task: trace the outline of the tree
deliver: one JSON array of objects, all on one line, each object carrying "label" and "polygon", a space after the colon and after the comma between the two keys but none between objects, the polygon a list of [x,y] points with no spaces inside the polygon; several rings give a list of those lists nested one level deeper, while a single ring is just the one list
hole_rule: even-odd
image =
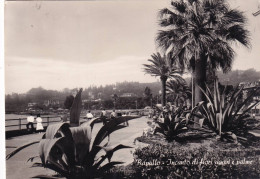
[{"label": "tree", "polygon": [[144,91],[144,99],[147,105],[149,105],[149,102],[151,102],[151,108],[152,106],[152,96],[151,89],[150,88],[146,86],[146,87]]},{"label": "tree", "polygon": [[160,47],[166,52],[170,52],[171,57],[182,69],[187,68],[195,73],[195,103],[196,103],[204,99],[201,91],[199,88],[205,89],[206,73],[207,69],[214,70],[221,68],[225,72],[230,71],[234,57],[234,51],[231,47],[231,42],[238,42],[247,47],[249,47],[249,32],[244,28],[246,20],[242,12],[236,9],[231,9],[226,2],[226,0],[178,0],[171,2],[171,9],[167,8],[160,10],[160,25],[163,29],[158,32],[156,39],[159,47]]},{"label": "tree", "polygon": [[114,111],[116,107],[116,102],[118,99],[119,98],[117,94],[113,94],[112,97],[114,105]]},{"label": "tree", "polygon": [[68,96],[67,96],[64,102],[64,106],[66,109],[70,109],[72,105],[74,100],[74,96],[72,95]]},{"label": "tree", "polygon": [[183,101],[181,102],[186,103],[186,99],[187,100],[191,98],[191,90],[190,88],[184,79],[182,80],[172,80],[168,81],[166,85],[167,87],[167,91],[169,95],[175,102],[176,106],[179,106],[179,101]]},{"label": "tree", "polygon": [[144,70],[146,73],[151,75],[152,76],[159,76],[161,81],[162,87],[162,96],[161,101],[163,106],[165,106],[166,102],[166,82],[168,78],[181,78],[180,74],[182,73],[178,70],[177,70],[176,66],[172,65],[169,57],[165,55],[161,56],[161,55],[162,54],[159,53],[151,55],[152,59],[149,59],[147,60],[153,64],[144,64],[145,67]]}]

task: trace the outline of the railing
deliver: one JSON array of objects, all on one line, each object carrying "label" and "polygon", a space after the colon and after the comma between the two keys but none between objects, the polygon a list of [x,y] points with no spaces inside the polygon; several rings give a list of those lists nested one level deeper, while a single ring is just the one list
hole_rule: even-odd
[{"label": "railing", "polygon": [[[11,123],[14,121],[18,121],[18,125],[17,123],[15,124],[5,125],[6,128],[14,127],[18,127],[14,129],[10,129],[13,130],[17,130],[17,129],[21,130],[23,127],[21,126],[26,126],[27,124],[27,118],[20,118],[18,119],[9,119],[5,120],[6,124]],[[62,120],[61,116],[49,116],[47,117],[41,117],[43,120],[42,125],[43,124],[48,124],[45,126],[49,126],[49,124],[57,122],[61,122]],[[53,118],[61,118],[58,120],[49,120]],[[35,125],[38,123],[36,122],[32,123]],[[45,122],[44,120],[45,118],[46,120]]]},{"label": "railing", "polygon": [[[26,127],[23,128],[23,126],[26,126],[28,122],[27,123],[27,118],[20,118],[16,119],[9,119],[5,120],[5,124],[6,131],[19,130],[26,129]],[[41,118],[43,119],[42,124],[48,124],[43,126],[45,127],[50,126],[48,125],[52,123],[63,122],[62,117],[57,115],[58,116],[47,116],[49,117],[42,116]],[[122,110],[116,111],[122,113],[127,113],[128,115],[135,114],[140,115],[144,113],[144,110],[142,109],[134,109],[130,110]],[[86,116],[85,115],[83,115],[79,117],[82,119]],[[59,120],[50,120],[54,118],[59,118]],[[36,122],[32,123],[35,125],[38,123]],[[46,119],[46,121],[43,120]],[[17,121],[19,122],[14,122]],[[16,124],[11,124],[14,123]]]}]

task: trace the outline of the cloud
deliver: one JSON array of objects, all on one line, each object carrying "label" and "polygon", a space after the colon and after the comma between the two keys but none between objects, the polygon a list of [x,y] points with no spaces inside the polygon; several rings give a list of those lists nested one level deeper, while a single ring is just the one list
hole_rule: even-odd
[{"label": "cloud", "polygon": [[5,65],[6,88],[6,93],[17,92],[26,92],[31,88],[41,86],[47,89],[56,89],[60,90],[66,87],[72,88],[79,87],[87,87],[90,85],[102,85],[125,81],[130,81],[151,82],[155,81],[155,78],[148,75],[144,75],[142,64],[146,63],[147,57],[129,56],[123,56],[112,60],[102,62],[94,63],[79,63],[48,59],[39,59],[27,58],[13,57],[8,59]]},{"label": "cloud", "polygon": [[[155,81],[155,78],[145,75],[142,69],[142,64],[145,63],[152,53],[156,52],[154,40],[157,30],[159,29],[157,15],[159,9],[166,7],[169,1],[155,1],[149,2],[139,1],[117,2],[119,1],[85,2],[41,2],[29,1],[19,3],[8,1],[5,8],[5,48],[6,92],[25,92],[31,88],[40,86],[50,89],[61,89],[65,87],[86,87],[90,85],[97,85],[114,83],[120,81],[133,81],[148,82]],[[230,0],[231,7],[237,8],[244,11],[249,20],[248,24],[248,28],[251,33],[251,37],[252,49],[249,50],[243,47],[233,45],[237,54],[234,62],[233,69],[244,69],[254,67],[260,71],[259,60],[260,38],[260,16],[255,17],[251,14],[257,7],[257,0],[251,0],[250,2],[238,0]]]}]

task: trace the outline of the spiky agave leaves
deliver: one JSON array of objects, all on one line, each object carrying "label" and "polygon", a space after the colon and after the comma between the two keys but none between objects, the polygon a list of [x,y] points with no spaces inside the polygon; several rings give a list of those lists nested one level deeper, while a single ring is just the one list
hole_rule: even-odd
[{"label": "spiky agave leaves", "polygon": [[[157,121],[156,123],[159,125],[157,131],[165,136],[166,140],[170,140],[168,141],[174,140],[177,136],[179,134],[187,130],[188,118],[187,113],[183,110],[180,107],[179,109],[172,113],[169,111],[167,115],[164,115],[164,121],[162,122]],[[171,115],[170,118],[168,115]]]},{"label": "spiky agave leaves", "polygon": [[83,125],[85,126],[73,127],[70,128],[72,135],[75,146],[75,159],[77,163],[82,164],[83,164],[85,159],[89,152],[90,145],[91,139],[91,127],[88,125]]},{"label": "spiky agave leaves", "polygon": [[[125,118],[123,117],[121,117],[116,119],[111,120],[103,126],[101,128],[98,132],[96,136],[93,141],[90,152],[85,161],[88,162],[85,164],[89,165],[93,165],[95,162],[95,158],[97,154],[103,148],[99,146],[107,136],[108,137],[111,133],[115,131],[127,127],[123,125],[119,125],[124,122],[125,122]],[[108,144],[104,144],[103,147],[104,147]]]},{"label": "spiky agave leaves", "polygon": [[11,158],[19,152],[24,149],[35,144],[39,143],[39,141],[35,141],[31,142],[20,147],[19,147],[12,152],[6,156],[6,160],[10,159]]},{"label": "spiky agave leaves", "polygon": [[[202,88],[201,90],[206,98],[206,102],[201,102],[198,109],[197,113],[201,115],[201,118],[207,119],[207,126],[211,129],[218,135],[221,137],[224,136],[228,136],[236,140],[233,133],[237,133],[238,129],[237,130],[238,125],[241,121],[247,117],[247,112],[253,108],[259,102],[256,102],[252,105],[248,107],[246,106],[248,102],[252,97],[259,89],[254,90],[245,100],[239,103],[239,99],[242,93],[243,89],[237,87],[234,91],[230,96],[230,99],[227,99],[227,96],[225,94],[225,90],[221,93],[218,86],[218,82],[217,79],[214,83],[214,88],[212,92],[206,84],[206,92]],[[242,113],[240,115],[239,112],[243,109]]]},{"label": "spiky agave leaves", "polygon": [[[122,118],[118,118],[110,121],[105,125],[101,127],[94,139],[92,146],[91,145],[92,128],[96,119],[90,121],[85,123],[78,127],[69,127],[69,125],[65,123],[53,126],[48,130],[47,128],[46,134],[42,137],[44,137],[40,143],[40,156],[42,160],[43,166],[50,168],[54,170],[64,176],[68,178],[74,177],[83,178],[90,178],[105,171],[113,167],[117,164],[121,164],[123,162],[111,162],[111,159],[114,152],[120,149],[129,147],[118,145],[114,147],[110,147],[102,143],[106,137],[113,132],[117,130],[126,127],[120,124],[126,120]],[[97,154],[103,149],[109,153],[97,159]],[[102,165],[105,159],[109,159],[109,162],[103,165]]]},{"label": "spiky agave leaves", "polygon": [[[118,164],[121,164],[122,162],[111,161],[114,152],[120,149],[129,148],[128,146],[120,145],[112,146],[108,146],[107,143],[103,144],[104,139],[110,135],[114,131],[127,127],[119,124],[125,122],[125,117],[120,117],[122,118],[111,120],[105,125],[101,127],[94,139],[92,146],[91,145],[91,139],[93,126],[95,122],[98,118],[92,120],[82,124],[78,127],[70,127],[70,125],[66,123],[62,123],[51,125],[48,127],[40,142],[39,146],[39,155],[41,159],[42,163],[35,163],[32,167],[44,167],[49,168],[55,171],[61,175],[67,178],[92,178],[113,167]],[[10,158],[21,150],[36,143],[39,143],[39,141],[35,141],[25,145],[17,149],[6,157],[8,159]],[[105,150],[106,154],[98,158],[97,155],[101,150]],[[107,158],[109,162],[104,164],[102,164]],[[43,176],[46,178],[51,178],[53,177],[47,176]]]},{"label": "spiky agave leaves", "polygon": [[47,129],[45,134],[44,134],[39,146],[39,155],[41,159],[43,166],[51,169],[54,170],[62,175],[66,177],[70,176],[74,171],[75,169],[75,149],[74,145],[75,145],[72,135],[69,124],[65,123],[60,123],[62,124],[58,124],[50,125]]}]

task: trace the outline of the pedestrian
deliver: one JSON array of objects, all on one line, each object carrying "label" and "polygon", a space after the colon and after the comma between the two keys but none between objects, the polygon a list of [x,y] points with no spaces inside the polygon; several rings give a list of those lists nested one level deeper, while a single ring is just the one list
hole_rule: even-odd
[{"label": "pedestrian", "polygon": [[[30,112],[30,114],[27,118],[27,122],[26,127],[28,132],[33,132],[34,131],[34,127],[33,122],[34,124],[34,118],[32,114]],[[31,128],[29,128],[30,125]]]},{"label": "pedestrian", "polygon": [[149,112],[148,118],[152,118],[154,112],[152,108],[151,109],[150,107]]},{"label": "pedestrian", "polygon": [[106,122],[107,119],[106,114],[106,110],[104,108],[101,112],[101,119],[103,123],[103,125],[105,125],[107,121]]},{"label": "pedestrian", "polygon": [[124,119],[124,125],[129,126],[127,114],[126,116],[126,112],[124,112],[122,116]]},{"label": "pedestrian", "polygon": [[86,113],[87,120],[91,120],[94,116],[92,114],[90,110],[89,110],[87,114]]},{"label": "pedestrian", "polygon": [[111,119],[115,119],[116,117],[116,113],[114,109],[110,116]]},{"label": "pedestrian", "polygon": [[68,120],[68,115],[69,114],[65,113],[61,116],[61,118],[63,122],[67,122]]},{"label": "pedestrian", "polygon": [[42,117],[41,119],[40,114],[38,114],[36,120],[37,124],[36,129],[36,131],[40,133],[43,132],[44,129],[42,123]]}]

